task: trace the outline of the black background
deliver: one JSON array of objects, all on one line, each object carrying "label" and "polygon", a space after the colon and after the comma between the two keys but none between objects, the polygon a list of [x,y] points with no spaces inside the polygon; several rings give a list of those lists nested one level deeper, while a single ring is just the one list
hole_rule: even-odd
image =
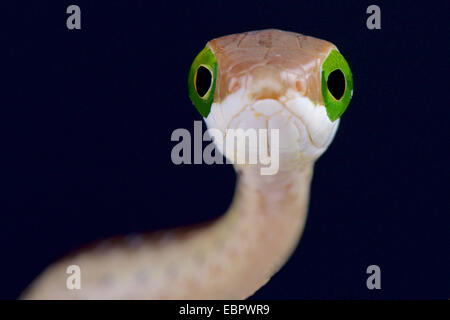
[{"label": "black background", "polygon": [[[267,28],[278,28],[326,39],[336,44],[351,65],[355,84],[354,97],[342,120],[334,142],[316,165],[307,224],[299,246],[290,260],[254,297],[262,299],[367,299],[450,298],[449,232],[448,83],[448,2],[354,1],[183,1],[73,1],[15,1],[2,10],[2,44],[1,155],[0,298],[15,299],[43,268],[62,255],[90,241],[120,233],[129,233],[179,226],[208,220],[220,216],[230,203],[236,178],[231,165],[173,165],[169,154],[175,143],[170,141],[172,130],[185,127],[193,133],[193,120],[202,120],[187,96],[187,72],[194,57],[210,39],[227,34]],[[71,4],[80,5],[82,14],[82,30],[66,29],[66,7]],[[382,15],[382,30],[368,30],[366,9],[369,4],[379,4]],[[381,290],[367,290],[366,285],[366,267],[372,264],[381,266]]]}]

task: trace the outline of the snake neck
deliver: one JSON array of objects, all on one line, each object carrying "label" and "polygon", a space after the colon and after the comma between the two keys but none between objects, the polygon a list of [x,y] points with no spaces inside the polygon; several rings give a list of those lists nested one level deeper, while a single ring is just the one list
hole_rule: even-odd
[{"label": "snake neck", "polygon": [[[262,176],[256,167],[238,168],[238,182],[234,199],[226,214],[211,224],[181,232],[173,231],[163,232],[158,236],[144,236],[140,238],[124,239],[115,244],[106,245],[102,243],[90,250],[85,250],[61,260],[47,268],[21,297],[27,299],[242,299],[251,295],[268,281],[273,274],[282,266],[298,243],[306,218],[310,182],[312,174],[312,164],[293,170],[280,170],[277,174],[270,176]],[[68,290],[66,286],[67,276],[66,270],[69,265],[78,265],[81,270],[81,290]]]},{"label": "snake neck", "polygon": [[280,170],[277,174],[269,176],[260,175],[259,170],[253,167],[238,169],[238,183],[233,203],[226,215],[216,223],[217,233],[226,239],[227,253],[228,260],[233,260],[234,266],[227,278],[235,280],[235,286],[228,286],[239,292],[229,292],[226,296],[232,298],[245,298],[251,295],[268,281],[273,274],[284,264],[296,246],[302,233],[306,219],[310,185],[313,169],[312,164],[300,167],[294,170]]}]

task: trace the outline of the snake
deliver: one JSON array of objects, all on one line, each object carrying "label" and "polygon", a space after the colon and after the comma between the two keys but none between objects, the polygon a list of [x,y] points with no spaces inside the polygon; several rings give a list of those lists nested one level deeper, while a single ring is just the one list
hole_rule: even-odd
[{"label": "snake", "polygon": [[[209,129],[215,128],[224,139],[230,129],[277,129],[279,134],[277,143],[279,162],[276,173],[264,175],[260,170],[263,164],[233,163],[237,179],[234,195],[227,211],[216,220],[198,225],[104,239],[75,251],[49,265],[21,294],[22,299],[246,299],[267,283],[292,255],[302,235],[306,221],[311,181],[315,162],[329,146],[334,137],[342,115],[347,108],[353,95],[353,77],[348,63],[333,43],[310,36],[276,29],[267,29],[218,37],[208,42],[195,58],[188,73],[188,85],[189,97]],[[70,265],[79,267],[80,286],[74,289],[67,286]],[[226,158],[230,157],[226,150],[217,144],[217,148]],[[268,138],[267,148],[276,142]],[[247,153],[256,152],[245,145]]]}]

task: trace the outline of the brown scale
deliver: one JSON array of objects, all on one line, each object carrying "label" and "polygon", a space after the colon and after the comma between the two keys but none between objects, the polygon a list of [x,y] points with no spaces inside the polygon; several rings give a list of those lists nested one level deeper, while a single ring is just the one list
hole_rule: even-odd
[{"label": "brown scale", "polygon": [[[259,87],[255,83],[264,79],[266,87],[258,91],[258,96],[253,96],[254,99],[277,98],[285,93],[287,89],[297,90],[316,104],[323,104],[321,92],[320,66],[331,50],[337,48],[330,42],[296,33],[271,29],[266,30],[230,35],[218,38],[211,41],[207,44],[215,54],[218,64],[217,87],[215,93],[215,102],[220,102],[229,94],[239,89],[241,83],[253,88]],[[273,79],[273,83],[267,83],[267,79]],[[247,84],[250,78],[253,83]]]}]

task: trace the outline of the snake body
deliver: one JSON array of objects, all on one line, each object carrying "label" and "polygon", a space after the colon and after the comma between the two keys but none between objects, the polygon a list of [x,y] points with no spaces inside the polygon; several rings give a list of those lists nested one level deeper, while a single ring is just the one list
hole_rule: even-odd
[{"label": "snake body", "polygon": [[[270,279],[288,259],[300,239],[305,223],[314,162],[327,148],[334,136],[342,113],[348,102],[339,105],[340,100],[332,101],[324,91],[324,80],[331,71],[324,67],[330,63],[328,57],[338,51],[332,43],[295,33],[270,29],[226,36],[210,41],[194,62],[191,71],[190,85],[197,80],[198,65],[204,66],[211,72],[212,80],[207,93],[197,97],[195,82],[190,93],[191,99],[204,117],[209,128],[215,128],[225,137],[229,128],[254,128],[279,129],[279,170],[273,175],[261,175],[260,164],[235,164],[238,180],[234,198],[227,212],[216,221],[204,225],[100,241],[95,245],[72,254],[48,267],[27,289],[21,298],[26,299],[243,299],[250,296]],[[71,265],[78,265],[81,271],[81,289],[70,290],[66,287],[67,269]],[[345,89],[342,99],[352,95],[352,78],[344,69]],[[269,138],[266,152],[272,143]],[[221,150],[227,158],[227,150]]]}]

